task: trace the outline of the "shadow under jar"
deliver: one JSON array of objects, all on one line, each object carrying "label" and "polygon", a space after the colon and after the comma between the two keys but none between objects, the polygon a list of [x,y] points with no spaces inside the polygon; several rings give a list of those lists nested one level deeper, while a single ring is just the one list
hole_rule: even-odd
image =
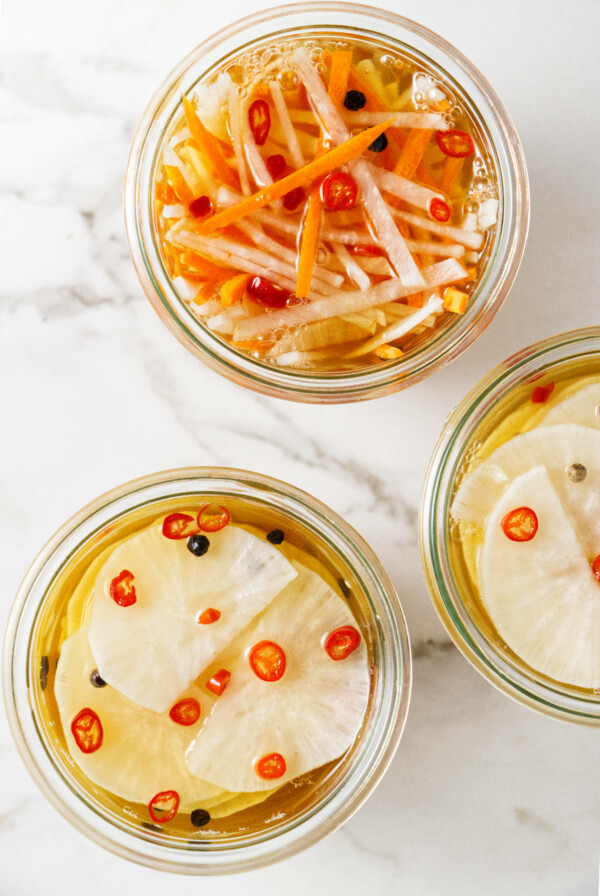
[{"label": "shadow under jar", "polygon": [[[200,45],[169,76],[147,108],[134,139],[125,184],[126,221],[132,256],[145,293],[170,331],[205,364],[238,383],[266,394],[301,401],[328,403],[367,399],[394,392],[422,379],[460,354],[489,323],[509,291],[524,251],[529,215],[528,183],[521,146],[506,111],[485,78],[460,53],[428,29],[386,11],[348,4],[307,3],[267,10],[237,22]],[[323,151],[342,154],[321,159],[313,174],[291,181]],[[243,197],[262,195],[250,214],[239,211]],[[368,147],[357,143],[368,129],[375,129]]]},{"label": "shadow under jar", "polygon": [[496,687],[524,705],[562,720],[597,726],[600,720],[600,519],[597,509],[600,504],[600,328],[592,328],[563,334],[530,346],[507,360],[479,383],[450,416],[431,459],[422,499],[420,519],[421,554],[429,590],[442,621],[461,652]]},{"label": "shadow under jar", "polygon": [[[252,869],[297,853],[343,824],[369,795],[390,763],[403,731],[411,692],[411,657],[405,622],[395,591],[373,553],[354,530],[328,508],[296,488],[257,474],[220,468],[190,468],[160,473],[122,485],[77,513],[49,542],[28,572],[11,613],[4,650],[4,690],[11,730],[29,771],[41,789],[68,821],[94,841],[122,856],[158,869],[204,875]],[[233,751],[227,763],[237,763],[251,784],[206,787],[186,758],[197,735],[205,738],[211,726],[219,739],[219,714],[229,712],[241,681],[257,699],[247,700],[237,721],[227,722],[223,754],[237,741],[241,753],[253,736],[282,737],[276,748],[279,754],[265,750],[242,760]],[[159,707],[156,693],[190,647],[189,638],[213,637],[219,624],[249,612],[248,603],[262,594],[271,580],[264,570],[296,569],[299,575],[222,647],[170,707],[170,699]],[[362,707],[341,755],[338,748],[325,761],[287,781],[281,756],[291,767],[306,746],[329,739],[326,723],[344,729],[339,707]],[[192,593],[192,620],[182,622],[177,643],[168,640],[173,615],[180,611],[173,606],[164,618],[163,605],[173,593],[182,606]],[[207,562],[213,564],[209,606],[196,606],[201,580],[187,595],[181,583],[201,569],[209,576]],[[314,621],[328,605],[343,626],[329,634]],[[219,580],[239,580],[240,601],[227,611],[235,582],[219,598]],[[140,628],[123,633],[122,626],[143,625],[143,613],[157,616],[145,639]],[[259,638],[253,626],[277,624],[276,638]],[[262,649],[247,656],[244,638],[250,636]],[[278,642],[288,665],[272,665]],[[281,623],[282,601],[296,601]],[[139,702],[118,688],[139,688]],[[124,636],[129,646],[123,655],[114,644]],[[329,690],[333,674],[341,688],[336,697]],[[318,672],[319,681],[306,688],[305,677]],[[218,751],[209,752],[207,760],[222,765]],[[359,675],[361,686],[350,685],[347,675]],[[263,752],[280,759],[262,765]],[[222,667],[232,676],[223,690]],[[292,630],[303,619],[302,633]],[[268,714],[277,709],[277,723]]]}]

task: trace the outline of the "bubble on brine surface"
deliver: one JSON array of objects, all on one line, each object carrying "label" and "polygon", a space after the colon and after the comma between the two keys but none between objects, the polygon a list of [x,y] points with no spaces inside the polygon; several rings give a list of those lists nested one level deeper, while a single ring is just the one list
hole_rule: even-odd
[{"label": "bubble on brine surface", "polygon": [[473,199],[467,199],[464,204],[464,209],[465,213],[477,213],[479,208],[479,204]]},{"label": "bubble on brine surface", "polygon": [[380,64],[385,67],[391,67],[395,65],[397,59],[393,55],[389,54],[383,54],[380,58]]},{"label": "bubble on brine surface", "polygon": [[300,78],[297,72],[291,69],[284,69],[278,76],[278,80],[282,90],[294,90],[300,85]]}]

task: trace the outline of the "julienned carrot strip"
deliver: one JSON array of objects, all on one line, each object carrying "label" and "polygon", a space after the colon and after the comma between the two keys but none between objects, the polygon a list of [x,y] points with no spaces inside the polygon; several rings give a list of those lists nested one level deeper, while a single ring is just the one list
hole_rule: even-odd
[{"label": "julienned carrot strip", "polygon": [[459,178],[465,161],[465,157],[454,157],[448,156],[445,162],[439,185],[440,190],[445,193],[448,197],[453,198],[454,190]]},{"label": "julienned carrot strip", "polygon": [[180,261],[183,271],[183,275],[188,279],[194,281],[207,279],[220,280],[227,278],[230,274],[230,268],[227,266],[220,266],[209,261],[203,256],[190,250],[182,254]]},{"label": "julienned carrot strip", "polygon": [[183,97],[183,105],[187,125],[192,137],[209,161],[221,181],[236,189],[239,185],[237,178],[224,160],[219,142],[204,126],[198,116],[192,103],[187,97]]},{"label": "julienned carrot strip", "polygon": [[401,152],[400,157],[393,172],[411,180],[416,172],[433,134],[433,130],[423,129],[412,129]]},{"label": "julienned carrot strip", "polygon": [[163,167],[166,176],[174,190],[178,198],[183,202],[188,204],[193,201],[194,197],[193,193],[178,167],[174,165],[164,165]]},{"label": "julienned carrot strip", "polygon": [[[298,266],[296,293],[298,297],[307,298],[310,290],[318,245],[321,217],[322,203],[319,184],[315,182],[310,193],[305,220],[302,228]],[[352,51],[338,52],[332,54],[328,93],[335,105],[339,108],[345,96],[352,57]],[[316,154],[317,159],[323,156],[324,152],[323,141],[321,135]]]},{"label": "julienned carrot strip", "polygon": [[362,155],[374,140],[388,128],[393,118],[389,120],[355,135],[327,152],[321,157],[312,161],[302,168],[260,190],[254,194],[227,208],[208,219],[196,228],[196,233],[203,235],[216,231],[284,196],[292,190],[307,184]]}]

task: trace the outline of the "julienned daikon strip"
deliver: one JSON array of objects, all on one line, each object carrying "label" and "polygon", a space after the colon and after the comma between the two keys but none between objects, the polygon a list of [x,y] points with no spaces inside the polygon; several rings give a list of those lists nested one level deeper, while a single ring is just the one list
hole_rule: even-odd
[{"label": "julienned daikon strip", "polygon": [[355,358],[372,352],[380,346],[386,343],[395,341],[413,330],[414,327],[422,323],[429,315],[439,313],[443,308],[443,302],[438,296],[434,296],[421,308],[397,322],[388,327],[345,355],[346,358]]},{"label": "julienned daikon strip", "polygon": [[283,336],[277,341],[269,353],[271,357],[290,351],[307,351],[345,343],[350,343],[358,339],[365,338],[369,332],[366,326],[344,320],[339,317],[313,323],[297,333]]},{"label": "julienned daikon strip", "polygon": [[[398,276],[405,285],[423,285],[423,278],[387,206],[371,173],[369,165],[364,159],[356,158],[348,163],[349,172],[354,176],[361,191],[361,199],[376,234]],[[349,132],[340,114],[328,95],[319,75],[306,55],[302,50],[297,50],[292,56],[318,115],[322,125],[332,136],[336,143],[342,144],[349,139]]]},{"label": "julienned daikon strip", "polygon": [[[200,237],[180,230],[173,240],[183,246],[205,254],[209,251],[216,251],[228,253],[232,261],[239,265],[241,259],[245,261],[262,267],[261,277],[265,271],[271,271],[271,279],[276,280],[275,275],[285,278],[288,283],[294,283],[295,265],[293,260],[285,261],[280,252],[276,255],[251,246],[244,245],[222,237]],[[315,283],[313,291],[315,295],[324,296],[332,295],[336,291],[334,287],[319,278]]]},{"label": "julienned daikon strip", "polygon": [[184,232],[180,232],[176,236],[174,241],[181,246],[194,249],[194,251],[216,261],[220,261],[249,274],[265,277],[290,292],[295,289],[295,282],[290,273],[290,265],[283,265],[285,273],[279,273],[272,265],[273,260],[271,256],[253,249],[218,238],[207,238]]},{"label": "julienned daikon strip", "polygon": [[[244,220],[237,223],[237,228],[251,238],[258,248],[267,249],[277,257],[282,259],[293,266],[296,264],[296,253],[291,249],[282,245],[264,233],[261,227],[248,220]],[[325,286],[329,285],[338,288],[342,286],[344,281],[343,277],[336,273],[322,268],[315,269],[314,282]]]},{"label": "julienned daikon strip", "polygon": [[202,222],[198,228],[199,233],[208,234],[225,227],[272,202],[276,199],[282,198],[285,194],[298,187],[302,187],[334,169],[346,164],[351,164],[350,160],[363,153],[378,136],[385,131],[385,123],[366,130],[352,137],[343,144],[335,147],[303,167],[254,194],[245,198],[234,206],[225,209]]},{"label": "julienned daikon strip", "polygon": [[433,199],[438,199],[445,202],[445,196],[441,193],[416,183],[390,171],[371,165],[370,169],[380,189],[402,199],[409,204],[427,211]]},{"label": "julienned daikon strip", "polygon": [[363,291],[369,290],[371,283],[368,275],[348,252],[346,248],[340,243],[333,243],[332,247],[337,257],[346,271],[348,277],[353,284]]},{"label": "julienned daikon strip", "polygon": [[394,210],[394,215],[401,220],[427,231],[443,237],[447,237],[470,248],[477,250],[481,249],[485,238],[482,234],[466,230],[462,228],[438,223],[428,218],[410,213],[397,210]]},{"label": "julienned daikon strip", "polygon": [[291,158],[296,168],[301,168],[305,163],[295,130],[290,119],[290,117],[282,92],[281,86],[277,80],[271,79],[269,82],[269,87],[274,104],[284,133]]},{"label": "julienned daikon strip", "polygon": [[[311,302],[259,315],[241,324],[236,330],[234,337],[237,343],[265,335],[281,327],[294,326],[366,309],[419,292],[421,288],[404,286],[398,279],[394,278],[379,283],[366,292],[360,291],[345,292],[323,299],[315,299]],[[450,259],[423,269],[424,285],[429,288],[458,282],[466,278],[467,274],[463,266],[456,260]]]},{"label": "julienned daikon strip", "polygon": [[231,134],[233,148],[239,175],[242,193],[248,197],[251,193],[243,150],[240,127],[240,100],[238,87],[231,80],[228,92],[228,107],[229,123]]},{"label": "julienned daikon strip", "polygon": [[[437,130],[447,130],[449,126],[442,116],[436,113],[409,113],[361,111],[353,112],[343,110],[343,119],[350,128],[371,126],[383,122],[393,116],[394,120],[392,126],[406,128],[421,128]],[[290,119],[298,124],[311,125],[318,127],[319,123],[312,111],[299,109],[289,109]]]}]

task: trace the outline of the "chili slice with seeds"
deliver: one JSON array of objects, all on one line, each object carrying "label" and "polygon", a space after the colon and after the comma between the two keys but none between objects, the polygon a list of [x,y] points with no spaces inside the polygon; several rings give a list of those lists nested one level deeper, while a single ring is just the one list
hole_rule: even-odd
[{"label": "chili slice with seeds", "polygon": [[132,573],[128,570],[122,570],[110,583],[109,590],[110,596],[116,604],[122,607],[128,607],[137,602],[137,596],[135,586],[133,585],[134,577]]},{"label": "chili slice with seeds", "polygon": [[248,117],[249,123],[255,143],[259,146],[264,145],[270,130],[271,121],[270,118],[270,111],[268,103],[265,100],[259,99],[253,102],[249,108],[248,113]]},{"label": "chili slice with seeds", "polygon": [[444,224],[449,221],[451,217],[451,210],[449,205],[443,200],[436,197],[432,199],[429,205],[429,214],[434,220]]},{"label": "chili slice with seeds", "polygon": [[190,535],[197,534],[198,528],[195,518],[191,515],[180,513],[173,513],[164,519],[162,529],[162,534],[166,537],[173,540],[188,538]]},{"label": "chili slice with seeds", "polygon": [[593,573],[596,579],[600,582],[600,553],[593,560],[591,565]]},{"label": "chili slice with seeds", "polygon": [[286,771],[286,763],[284,757],[280,754],[275,752],[262,757],[256,762],[255,769],[258,776],[264,779],[276,779],[282,777]]},{"label": "chili slice with seeds", "polygon": [[543,386],[538,386],[533,389],[531,397],[532,403],[544,403],[548,400],[554,389],[554,383],[551,382]]},{"label": "chili slice with seeds", "polygon": [[538,529],[538,521],[537,516],[531,508],[527,507],[519,507],[508,512],[502,519],[500,525],[505,535],[511,540],[517,542],[527,542],[534,538]]},{"label": "chili slice with seeds", "polygon": [[180,725],[185,726],[189,726],[195,724],[200,717],[201,709],[199,702],[193,698],[184,698],[172,706],[169,713],[171,720]]},{"label": "chili slice with seeds", "polygon": [[231,520],[231,516],[227,508],[221,505],[211,504],[207,504],[202,507],[197,516],[197,524],[200,530],[204,532],[214,532],[219,531],[225,527]]},{"label": "chili slice with seeds", "polygon": [[209,608],[200,615],[198,619],[198,623],[204,625],[208,624],[212,624],[218,621],[221,616],[221,612],[218,610],[213,608]]},{"label": "chili slice with seeds", "polygon": [[172,790],[157,793],[150,801],[148,805],[149,814],[152,820],[158,824],[164,824],[172,820],[175,816],[179,807],[180,799],[179,794]]},{"label": "chili slice with seeds", "polygon": [[221,695],[227,686],[231,677],[231,673],[225,669],[221,669],[213,675],[211,679],[206,684],[207,689],[209,690],[217,696],[221,696]]},{"label": "chili slice with seeds", "polygon": [[263,640],[255,645],[250,651],[248,659],[253,672],[261,680],[267,682],[273,682],[281,679],[284,674],[286,666],[286,656],[284,650],[277,643],[267,640]]},{"label": "chili slice with seeds", "polygon": [[472,137],[467,133],[463,131],[450,129],[446,131],[436,131],[435,137],[439,149],[446,155],[455,158],[464,158],[474,153],[474,145]]},{"label": "chili slice with seeds", "polygon": [[80,710],[72,721],[71,726],[72,735],[78,747],[83,753],[88,754],[95,752],[102,746],[103,738],[103,728],[100,720],[96,712],[90,708],[87,707]]},{"label": "chili slice with seeds", "polygon": [[377,245],[359,244],[357,245],[351,245],[347,246],[347,250],[351,255],[365,257],[381,257],[385,255],[384,251]]},{"label": "chili slice with seeds", "polygon": [[328,175],[324,178],[321,184],[321,196],[324,204],[328,210],[335,211],[347,210],[351,209],[355,206],[358,196],[358,186],[352,175],[339,171]]},{"label": "chili slice with seeds", "polygon": [[337,661],[344,660],[356,650],[361,641],[361,635],[355,627],[351,626],[343,626],[329,633],[325,643],[325,650],[331,659]]}]

